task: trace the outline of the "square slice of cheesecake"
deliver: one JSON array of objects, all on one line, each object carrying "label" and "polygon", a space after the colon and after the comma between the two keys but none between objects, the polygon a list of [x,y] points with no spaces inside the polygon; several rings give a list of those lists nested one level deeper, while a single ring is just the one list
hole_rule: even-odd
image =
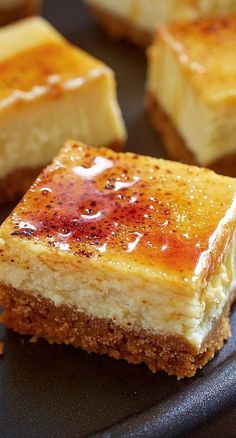
[{"label": "square slice of cheesecake", "polygon": [[112,37],[120,39],[124,37],[141,46],[146,46],[151,43],[155,31],[157,26],[170,22],[176,22],[182,20],[192,20],[201,16],[223,14],[236,11],[236,0],[199,0],[195,1],[191,0],[102,0],[84,0],[88,5],[104,27]]},{"label": "square slice of cheesecake", "polygon": [[235,292],[235,266],[236,180],[218,175],[209,170],[129,153],[121,154],[105,148],[97,149],[70,140],[50,166],[45,169],[16,208],[0,228],[0,303],[4,308],[2,319],[7,326],[20,333],[44,338],[50,342],[70,344],[90,352],[105,353],[117,359],[124,359],[132,363],[146,363],[152,371],[163,370],[180,378],[192,375],[213,357],[230,334],[229,311]]},{"label": "square slice of cheesecake", "polygon": [[160,134],[164,144],[171,158],[191,164],[196,164],[213,169],[219,173],[231,176],[236,176],[236,65],[235,58],[236,36],[236,14],[228,16],[202,19],[193,23],[173,24],[160,28],[157,33],[153,44],[149,50],[149,59],[146,103],[153,125]]},{"label": "square slice of cheesecake", "polygon": [[116,148],[120,148],[124,142],[126,135],[116,97],[116,86],[113,72],[101,62],[69,43],[46,21],[39,18],[30,18],[4,28],[0,29],[0,186],[0,204],[23,193],[43,167],[48,164],[63,143],[69,136],[78,137],[84,141],[95,146],[108,146]]}]

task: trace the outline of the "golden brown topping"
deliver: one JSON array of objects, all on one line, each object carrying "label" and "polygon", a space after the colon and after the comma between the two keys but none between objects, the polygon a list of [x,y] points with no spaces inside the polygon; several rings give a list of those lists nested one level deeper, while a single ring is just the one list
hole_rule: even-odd
[{"label": "golden brown topping", "polygon": [[221,221],[230,210],[235,197],[236,187],[235,180],[217,175],[204,169],[132,154],[118,154],[108,149],[97,149],[84,146],[80,144],[70,143],[61,152],[52,165],[44,171],[11,216],[12,234],[20,238],[42,240],[47,242],[50,247],[72,252],[78,257],[105,257],[116,254],[121,258],[129,259],[149,266],[164,265],[181,272],[194,270],[202,253],[208,248],[209,242]]},{"label": "golden brown topping", "polygon": [[197,90],[205,95],[208,99],[217,101],[221,99],[226,99],[233,100],[236,96],[236,68],[235,57],[236,35],[236,13],[231,15],[214,17],[202,18],[191,23],[187,22],[168,25],[160,29],[157,33],[156,45],[163,41],[169,46],[178,57],[180,63],[185,69]]},{"label": "golden brown topping", "polygon": [[[88,74],[93,74],[97,69],[108,70],[103,64],[71,45],[65,42],[59,42],[57,43],[49,43],[38,46],[24,52],[18,54],[9,59],[0,62],[0,79],[1,91],[0,98],[4,100],[16,92],[16,97],[21,97],[20,92],[33,92],[37,96],[40,92],[40,87],[47,87],[48,92],[57,98],[62,92],[61,84],[67,81],[82,78]],[[66,84],[70,87],[70,81]]]}]

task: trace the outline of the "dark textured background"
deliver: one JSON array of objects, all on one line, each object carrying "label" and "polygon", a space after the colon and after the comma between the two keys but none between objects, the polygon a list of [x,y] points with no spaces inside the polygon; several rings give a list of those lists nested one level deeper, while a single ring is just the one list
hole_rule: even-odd
[{"label": "dark textured background", "polygon": [[[167,437],[181,435],[195,437],[236,437],[236,308],[232,315],[232,324],[234,335],[212,362],[196,375],[195,378],[178,382],[162,373],[154,375],[143,366],[133,366],[104,357],[87,354],[69,347],[57,346],[50,346],[44,341],[34,344],[29,343],[27,339],[1,328],[0,333],[5,345],[5,355],[0,361],[0,438],[78,437],[101,432],[103,437],[146,437],[150,436]],[[119,99],[128,127],[129,141],[126,149],[158,156],[165,156],[145,116],[142,104],[145,75],[145,53],[129,44],[111,43],[97,27],[93,19],[79,0],[47,0],[43,13],[59,30],[73,42],[106,62],[115,70],[119,84]]]}]

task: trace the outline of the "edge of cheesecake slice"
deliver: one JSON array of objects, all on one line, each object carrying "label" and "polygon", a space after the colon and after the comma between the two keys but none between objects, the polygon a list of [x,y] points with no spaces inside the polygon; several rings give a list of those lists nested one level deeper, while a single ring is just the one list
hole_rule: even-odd
[{"label": "edge of cheesecake slice", "polygon": [[163,0],[157,0],[153,2],[152,0],[127,0],[118,2],[115,0],[84,0],[100,23],[111,37],[115,39],[121,39],[125,38],[142,47],[148,46],[152,42],[156,27],[169,22],[176,22],[184,20],[193,20],[202,15],[210,15],[223,14],[236,11],[236,6],[234,0],[216,2],[208,1],[203,3],[198,1],[194,3],[189,0],[169,0],[163,3]]},{"label": "edge of cheesecake slice", "polygon": [[236,147],[234,137],[234,132],[236,128],[236,113],[233,106],[236,100],[235,87],[235,65],[233,61],[236,38],[235,26],[236,22],[236,14],[219,17],[202,18],[191,23],[172,24],[159,28],[154,41],[148,52],[148,72],[145,103],[154,127],[160,133],[164,145],[171,158],[191,164],[196,164],[210,168],[220,173],[231,176],[236,176]]},{"label": "edge of cheesecake slice", "polygon": [[128,9],[133,9],[132,8],[127,1],[123,11],[122,10],[117,14],[115,10],[111,6],[111,4],[107,5],[108,4],[102,5],[95,1],[91,0],[86,0],[85,2],[88,7],[110,37],[115,40],[127,39],[141,47],[145,48],[151,43],[152,39],[152,32],[146,28],[135,24],[135,21],[130,19],[130,14],[126,15]]},{"label": "edge of cheesecake slice", "polygon": [[[0,93],[0,172],[1,204],[17,194],[22,195],[27,186],[32,174],[36,177],[40,169],[49,162],[69,135],[78,136],[88,143],[97,146],[108,146],[120,149],[126,139],[126,131],[117,101],[115,79],[112,70],[96,59],[68,42],[48,23],[43,18],[35,17],[8,26],[0,30],[0,48],[2,47],[0,58],[0,78],[2,85]],[[19,172],[23,178],[18,179]]]},{"label": "edge of cheesecake slice", "polygon": [[21,333],[44,338],[51,342],[70,343],[87,351],[103,353],[134,363],[145,362],[152,371],[164,370],[179,377],[191,376],[209,360],[220,349],[230,333],[229,310],[235,295],[235,260],[236,180],[217,175],[208,170],[130,153],[120,154],[105,148],[97,149],[72,141],[66,144],[52,163],[40,176],[13,212],[0,228],[0,288],[1,304],[4,308],[3,323]]}]

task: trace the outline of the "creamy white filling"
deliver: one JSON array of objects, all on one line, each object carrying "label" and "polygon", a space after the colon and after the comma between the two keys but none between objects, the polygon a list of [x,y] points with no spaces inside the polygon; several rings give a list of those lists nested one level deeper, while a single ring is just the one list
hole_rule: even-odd
[{"label": "creamy white filling", "polygon": [[158,25],[165,23],[169,21],[173,21],[196,18],[201,15],[205,15],[213,13],[219,13],[236,10],[236,4],[234,0],[202,0],[195,2],[187,0],[104,0],[84,0],[89,4],[99,6],[110,12],[128,20],[138,26],[151,32],[153,32]]},{"label": "creamy white filling", "polygon": [[[66,81],[62,86],[63,91],[62,96],[57,98],[53,97],[53,84],[43,87],[39,87],[27,93],[17,93],[9,98],[7,102],[0,103],[1,114],[0,121],[0,178],[4,178],[18,169],[42,167],[49,163],[64,142],[69,138],[78,138],[85,143],[95,146],[108,146],[114,142],[125,139],[126,134],[120,110],[116,99],[115,82],[113,77],[105,67],[92,70],[87,76]],[[99,107],[99,117],[96,115]]]},{"label": "creamy white filling", "polygon": [[17,265],[18,256],[15,249],[8,249],[9,259],[14,261],[0,262],[0,282],[21,290],[28,291],[35,296],[39,296],[49,299],[57,306],[64,304],[71,306],[94,317],[111,319],[121,327],[137,330],[143,329],[155,334],[169,333],[184,336],[195,348],[200,348],[205,337],[211,329],[214,322],[220,315],[231,293],[235,278],[235,250],[231,246],[218,271],[209,283],[202,299],[198,291],[194,294],[180,296],[179,292],[170,291],[163,285],[157,285],[151,281],[122,273],[105,270],[94,270],[78,269],[57,265],[49,267],[38,255],[32,253],[29,261],[27,251],[21,258],[21,265]]},{"label": "creamy white filling", "polygon": [[236,151],[235,133],[236,131],[236,110],[232,108],[232,105],[212,105],[207,102],[203,94],[194,90],[179,60],[168,46],[162,43],[160,43],[152,48],[149,65],[148,72],[147,90],[160,104],[165,111],[170,117],[173,123],[185,141],[187,146],[197,159],[198,163],[205,166],[226,155]]},{"label": "creamy white filling", "polygon": [[199,320],[199,324],[196,331],[193,330],[189,338],[194,344],[201,345],[204,339],[210,331],[215,321],[219,318],[232,292],[236,290],[236,245],[234,240],[227,252],[224,260],[216,273],[208,284],[202,302],[203,307],[202,320]]}]

